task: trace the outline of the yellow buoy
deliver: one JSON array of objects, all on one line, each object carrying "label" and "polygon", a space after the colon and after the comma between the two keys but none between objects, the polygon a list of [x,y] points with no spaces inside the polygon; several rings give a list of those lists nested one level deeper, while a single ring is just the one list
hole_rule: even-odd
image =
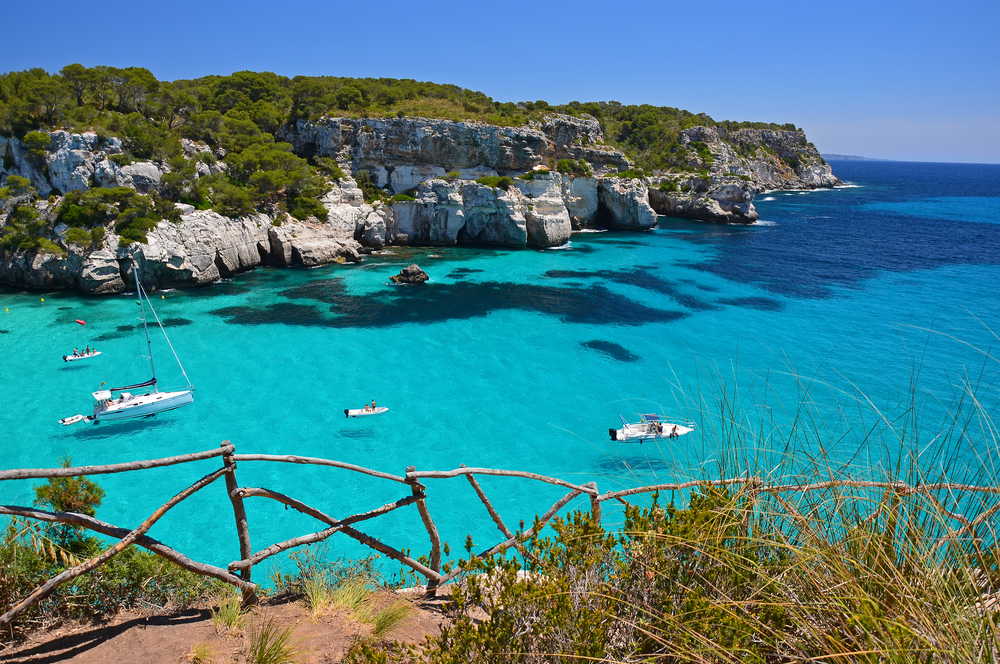
[{"label": "yellow buoy", "polygon": [[41,302],[44,303],[45,299],[44,301],[44,298],[41,298]]},{"label": "yellow buoy", "polygon": [[161,299],[165,299],[165,296],[161,295]]}]

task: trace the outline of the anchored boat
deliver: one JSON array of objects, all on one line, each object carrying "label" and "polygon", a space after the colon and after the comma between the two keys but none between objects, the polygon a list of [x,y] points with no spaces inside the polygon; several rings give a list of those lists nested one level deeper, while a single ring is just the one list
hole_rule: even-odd
[{"label": "anchored boat", "polygon": [[94,350],[89,353],[80,354],[74,355],[66,355],[62,356],[63,362],[71,362],[86,359],[97,356],[103,354],[99,351]]},{"label": "anchored boat", "polygon": [[377,407],[373,409],[369,407],[359,409],[344,409],[345,417],[351,418],[352,417],[362,417],[382,414],[388,411],[388,408],[384,407]]},{"label": "anchored boat", "polygon": [[622,429],[609,428],[610,440],[618,442],[636,442],[640,443],[650,440],[672,439],[691,432],[695,427],[694,423],[689,421],[673,422],[665,422],[658,414],[641,414],[641,420],[636,423],[629,423],[621,415]]},{"label": "anchored boat", "polygon": [[[143,328],[149,353],[150,370],[152,377],[145,382],[99,390],[92,393],[95,405],[91,416],[76,415],[59,420],[60,424],[69,425],[82,421],[95,423],[150,416],[162,412],[179,408],[193,403],[193,393],[194,387],[189,380],[169,339],[139,280],[137,265],[135,275]],[[160,392],[157,388],[157,381],[145,309],[147,305],[163,335],[174,356],[188,387],[180,391]],[[135,394],[130,390],[140,390],[144,388],[153,388],[142,394]]]}]

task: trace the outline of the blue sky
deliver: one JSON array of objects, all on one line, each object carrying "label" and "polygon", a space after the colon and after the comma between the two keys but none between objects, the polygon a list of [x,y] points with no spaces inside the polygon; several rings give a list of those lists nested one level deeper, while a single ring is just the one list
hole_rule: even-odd
[{"label": "blue sky", "polygon": [[499,101],[544,100],[554,103],[596,100],[675,106],[721,119],[793,122],[824,152],[907,160],[1000,163],[1000,2],[953,0],[949,2],[730,2],[477,2],[473,3],[321,2],[312,0],[139,3],[114,0],[91,6],[57,0],[45,4],[15,3],[6,8],[0,71],[42,66],[52,72],[69,63],[145,66],[163,81],[248,69],[290,75],[384,76],[452,83],[482,91]]}]

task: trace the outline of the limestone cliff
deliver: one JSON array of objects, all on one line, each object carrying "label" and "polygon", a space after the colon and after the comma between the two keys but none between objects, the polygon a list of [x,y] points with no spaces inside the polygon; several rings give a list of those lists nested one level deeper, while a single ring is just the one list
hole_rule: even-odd
[{"label": "limestone cliff", "polygon": [[[178,203],[179,221],[161,221],[143,243],[122,245],[111,224],[99,246],[83,247],[66,242],[67,226],[53,226],[61,198],[66,192],[97,187],[127,187],[142,193],[161,192],[168,164],[147,161],[129,162],[120,139],[54,131],[47,151],[29,150],[19,139],[0,137],[0,179],[12,174],[28,178],[42,200],[36,203],[49,242],[30,252],[0,248],[0,283],[39,288],[76,288],[93,294],[127,291],[130,266],[139,262],[148,287],[196,286],[263,265],[317,265],[361,260],[361,255],[387,246],[478,244],[544,248],[566,243],[572,231],[599,226],[635,230],[653,228],[658,214],[744,224],[758,218],[752,202],[757,190],[832,186],[840,183],[801,132],[743,129],[728,134],[720,127],[696,127],[682,132],[681,143],[692,162],[682,171],[635,178],[630,160],[606,143],[598,121],[554,114],[543,121],[516,128],[421,118],[357,119],[334,118],[286,125],[277,133],[300,157],[332,157],[344,171],[321,201],[328,213],[326,221],[293,219],[278,208],[236,219]],[[199,159],[209,146],[183,140],[184,156],[196,163],[198,177],[227,172],[223,151],[216,152],[217,159]],[[363,170],[389,201],[367,202],[357,180]],[[6,225],[10,201],[0,201],[0,226]],[[578,172],[555,172],[555,165]]]},{"label": "limestone cliff", "polygon": [[809,189],[838,186],[840,182],[833,174],[829,166],[801,131],[744,129],[728,132],[722,127],[695,127],[681,132],[680,146],[691,151],[687,170],[675,173],[658,174],[650,179],[649,202],[657,214],[731,223],[751,223],[759,217],[752,203],[757,191],[775,189]]}]

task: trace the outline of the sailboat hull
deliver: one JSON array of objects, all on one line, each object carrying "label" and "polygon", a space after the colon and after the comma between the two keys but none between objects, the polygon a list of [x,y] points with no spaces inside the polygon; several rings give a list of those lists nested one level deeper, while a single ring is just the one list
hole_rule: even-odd
[{"label": "sailboat hull", "polygon": [[147,416],[179,408],[193,403],[193,393],[189,390],[184,391],[149,393],[142,395],[134,396],[126,394],[124,400],[113,400],[107,406],[95,408],[94,417],[95,422],[115,421]]}]

